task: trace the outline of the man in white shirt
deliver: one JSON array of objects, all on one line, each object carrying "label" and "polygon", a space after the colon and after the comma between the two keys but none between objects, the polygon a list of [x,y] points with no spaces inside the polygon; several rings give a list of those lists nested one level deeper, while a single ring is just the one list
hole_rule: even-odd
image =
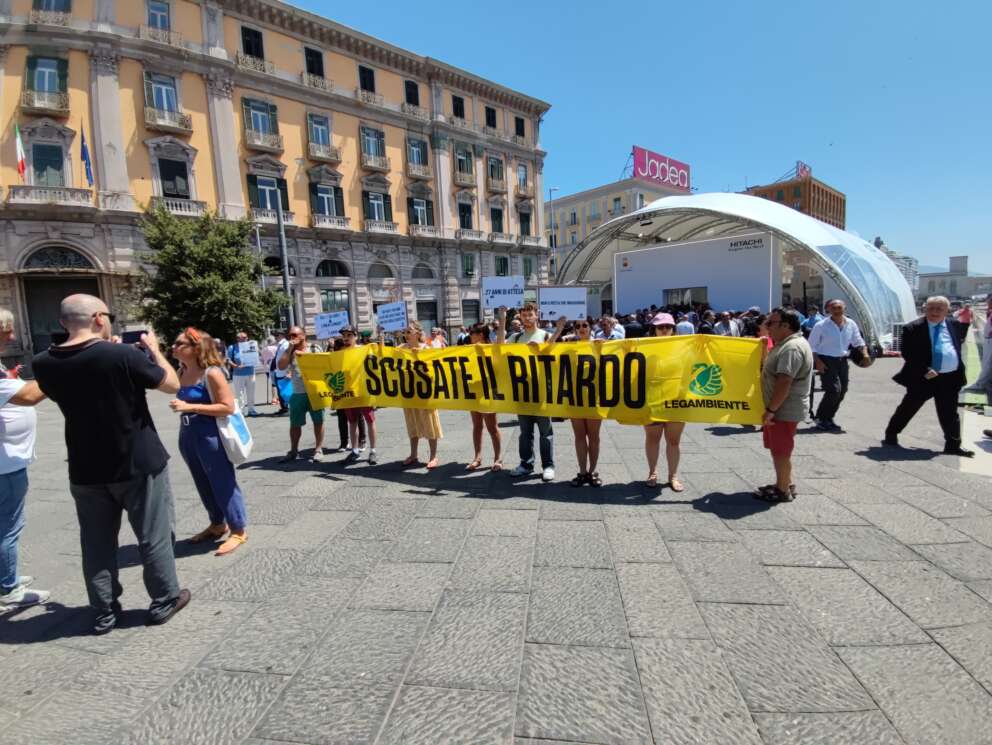
[{"label": "man in white shirt", "polygon": [[[992,295],[988,295],[987,300],[987,310],[985,324],[979,324],[977,331],[977,338],[981,369],[978,379],[962,391],[983,394],[987,395],[987,404],[992,406]],[[979,320],[976,314],[973,323]]]},{"label": "man in white shirt", "polygon": [[740,336],[739,331],[729,312],[724,311],[719,315],[719,320],[714,327],[714,334],[724,336]]},{"label": "man in white shirt", "polygon": [[623,326],[619,325],[616,318],[611,316],[605,316],[600,320],[599,329],[595,331],[593,338],[597,340],[619,340],[625,338],[626,332]]},{"label": "man in white shirt", "polygon": [[842,299],[829,300],[825,307],[829,315],[814,326],[808,340],[813,352],[816,372],[820,373],[823,395],[815,416],[818,429],[825,431],[841,431],[834,418],[848,390],[850,347],[860,348],[862,354],[867,358],[867,347],[856,322],[845,316],[846,306]]},{"label": "man in white shirt", "polygon": [[285,382],[279,384],[289,378],[290,371],[286,369],[281,369],[278,365],[278,361],[283,357],[290,347],[290,343],[285,334],[281,332],[276,332],[277,342],[274,359],[276,363],[273,367],[272,371],[273,379],[280,405],[277,415],[288,413],[289,397],[285,394],[289,391],[286,389]]},{"label": "man in white shirt", "polygon": [[679,315],[679,322],[676,324],[675,335],[691,335],[695,333],[695,327],[685,314]]}]

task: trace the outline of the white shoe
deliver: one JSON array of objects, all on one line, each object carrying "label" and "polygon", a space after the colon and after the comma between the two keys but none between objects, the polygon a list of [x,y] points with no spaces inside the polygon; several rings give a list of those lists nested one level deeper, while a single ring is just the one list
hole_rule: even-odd
[{"label": "white shoe", "polygon": [[371,465],[377,465],[377,454],[375,449],[372,449],[369,451],[368,462]]},{"label": "white shoe", "polygon": [[312,458],[312,462],[323,462],[324,454],[322,449],[319,448],[314,451]]},{"label": "white shoe", "polygon": [[542,474],[542,480],[545,482],[550,482],[554,481],[555,477],[555,471],[553,467],[544,467]]},{"label": "white shoe", "polygon": [[27,587],[34,583],[34,577],[29,575],[19,575],[17,578],[18,586],[23,587]]},{"label": "white shoe", "polygon": [[511,471],[510,475],[517,478],[530,475],[533,473],[533,470],[521,464]]},{"label": "white shoe", "polygon": [[0,596],[0,607],[12,608],[25,607],[46,603],[50,597],[50,592],[41,590],[28,590],[22,585],[20,585],[5,595]]}]

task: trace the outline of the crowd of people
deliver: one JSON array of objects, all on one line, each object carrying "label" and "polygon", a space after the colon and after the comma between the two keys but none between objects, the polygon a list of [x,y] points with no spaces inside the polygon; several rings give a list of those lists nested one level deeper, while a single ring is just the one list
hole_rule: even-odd
[{"label": "crowd of people", "polygon": [[[98,297],[74,294],[61,302],[60,321],[69,337],[33,359],[34,381],[21,380],[17,371],[2,370],[0,386],[0,607],[20,607],[48,601],[49,592],[32,588],[32,577],[18,574],[17,540],[23,527],[28,465],[33,461],[36,420],[33,407],[48,396],[64,414],[70,490],[79,522],[83,575],[94,616],[93,632],[100,635],[114,629],[121,613],[117,553],[120,522],[125,513],[137,537],[145,587],[151,600],[147,623],[164,624],[190,602],[190,592],[180,587],[176,572],[173,498],[168,478],[167,455],[148,409],[146,392],[154,389],[171,397],[170,407],[180,417],[179,450],[203,504],[207,526],[187,540],[214,545],[218,556],[228,555],[247,542],[249,516],[234,466],[220,435],[219,421],[240,411],[255,414],[255,365],[243,332],[230,347],[191,326],[174,338],[169,361],[151,330],[135,345],[112,342],[114,315]],[[872,361],[863,336],[841,300],[831,300],[823,317],[813,308],[808,316],[791,307],[716,313],[706,307],[645,308],[629,316],[540,323],[537,306],[528,303],[511,316],[501,307],[493,321],[460,330],[456,344],[562,344],[696,333],[762,338],[761,388],[765,408],[761,435],[772,460],[776,480],[756,490],[756,499],[783,503],[796,498],[791,459],[798,425],[806,419],[815,374],[819,374],[825,392],[814,417],[818,431],[840,431],[835,420],[848,389],[850,360],[865,366]],[[968,457],[974,454],[962,447],[956,397],[965,383],[963,346],[969,325],[950,316],[946,297],[929,298],[923,317],[906,325],[902,340],[903,366],[894,379],[907,390],[885,431],[884,445],[898,448],[898,436],[925,402],[934,398],[947,453]],[[313,430],[312,461],[324,460],[324,410],[311,407],[300,369],[300,356],[315,353],[302,328],[295,326],[258,346],[258,365],[270,372],[278,414],[289,413],[289,450],[282,462],[298,460],[303,428],[309,417]],[[684,422],[660,421],[643,427],[647,487],[684,491],[679,470]],[[545,483],[556,480],[554,434],[551,417],[519,414],[518,463],[508,474],[515,479],[534,477],[540,455],[540,477]],[[337,409],[340,446],[349,464],[360,460],[368,444],[367,463],[377,465],[376,411],[370,407]],[[575,488],[602,486],[598,468],[602,420],[595,418],[572,418],[577,474],[569,482]],[[420,465],[420,440],[427,440],[427,469],[437,468],[443,431],[437,409],[403,409],[410,449],[402,467]],[[482,468],[484,437],[487,432],[493,449],[492,471],[503,471],[503,444],[496,413],[470,412],[474,455],[467,469]],[[442,347],[448,343],[441,328],[428,333],[412,320],[392,343],[410,350]],[[328,346],[336,351],[356,347],[363,335],[349,325]],[[13,315],[0,308],[0,345],[14,337]],[[662,440],[665,444],[666,479],[658,477]],[[982,352],[987,364],[990,341]]]}]

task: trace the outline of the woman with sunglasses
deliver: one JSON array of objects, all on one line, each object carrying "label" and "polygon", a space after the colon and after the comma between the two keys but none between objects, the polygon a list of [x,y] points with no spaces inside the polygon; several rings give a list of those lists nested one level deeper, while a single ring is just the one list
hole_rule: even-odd
[{"label": "woman with sunglasses", "polygon": [[[426,465],[428,471],[438,467],[437,450],[438,440],[443,437],[439,416],[436,409],[421,409],[403,408],[407,431],[410,442],[410,455],[403,462],[403,466],[410,466],[419,462],[418,453],[419,439],[427,439],[429,447],[429,459]],[[403,333],[405,342],[399,347],[414,350],[428,348],[425,342],[423,329],[417,321],[410,321]]]},{"label": "woman with sunglasses", "polygon": [[233,414],[235,410],[235,399],[222,368],[223,362],[214,341],[208,334],[190,327],[178,335],[172,347],[172,353],[180,363],[179,376],[181,386],[176,399],[169,403],[172,410],[182,415],[179,442],[180,452],[191,473],[198,493],[210,519],[210,526],[188,540],[192,543],[218,540],[230,531],[227,539],[214,554],[220,556],[230,553],[247,541],[245,500],[236,480],[234,468],[227,455],[217,429],[216,418]]},{"label": "woman with sunglasses", "polygon": [[[571,418],[570,422],[573,430],[579,472],[569,483],[574,487],[580,487],[587,484],[597,488],[603,485],[597,469],[600,447],[600,435],[602,420],[597,418]],[[563,338],[563,341],[588,342],[606,339],[594,339],[592,324],[588,319],[579,319],[572,324],[573,333]],[[567,318],[561,317],[557,321],[555,331],[550,341],[554,342],[558,341],[567,322]]]},{"label": "woman with sunglasses", "polygon": [[[684,484],[676,477],[680,460],[680,443],[685,426],[684,422],[667,421],[653,423],[645,426],[645,450],[649,471],[646,483],[651,489],[658,486],[657,464],[659,460],[661,440],[663,436],[666,444],[666,456],[668,471],[667,485],[675,492],[684,492]],[[655,337],[668,337],[674,335],[676,327],[675,319],[669,313],[659,313],[652,319]]]},{"label": "woman with sunglasses", "polygon": [[[496,413],[471,412],[473,446],[475,455],[471,463],[467,466],[467,470],[475,470],[481,466],[482,460],[483,426],[489,433],[494,452],[494,460],[491,470],[495,472],[502,470],[501,452],[502,446],[502,440],[498,425]],[[485,323],[479,323],[472,326],[468,332],[468,345],[488,344],[489,328]]]}]

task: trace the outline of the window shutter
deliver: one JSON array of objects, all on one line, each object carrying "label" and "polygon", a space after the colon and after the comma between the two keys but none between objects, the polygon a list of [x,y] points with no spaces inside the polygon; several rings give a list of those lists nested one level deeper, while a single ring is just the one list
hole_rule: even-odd
[{"label": "window shutter", "polygon": [[309,185],[309,190],[311,210],[312,214],[319,214],[319,205],[317,188],[317,184],[311,182]]},{"label": "window shutter", "polygon": [[245,98],[242,98],[243,122],[243,126],[246,131],[251,129],[251,121],[252,123],[250,104],[249,99]]},{"label": "window shutter", "polygon": [[384,132],[380,130],[375,130],[375,137],[377,144],[377,151],[376,155],[383,157],[385,156],[384,136]]},{"label": "window shutter", "polygon": [[335,210],[335,215],[339,217],[344,217],[343,189],[340,186],[333,187]]},{"label": "window shutter", "polygon": [[26,89],[31,90],[35,90],[35,85],[37,65],[37,57],[28,57],[26,69],[27,81]]},{"label": "window shutter", "polygon": [[369,195],[369,191],[362,191],[363,215],[366,220],[372,219],[371,214]]},{"label": "window shutter", "polygon": [[144,79],[144,87],[145,103],[146,107],[150,107],[154,106],[154,97],[151,73],[146,71],[143,75]]},{"label": "window shutter", "polygon": [[65,93],[67,90],[68,60],[63,59],[59,59],[57,63],[57,72],[58,76],[59,92]]},{"label": "window shutter", "polygon": [[257,182],[257,176],[249,173],[247,180],[249,203],[252,208],[259,209],[259,196]]},{"label": "window shutter", "polygon": [[408,196],[407,201],[408,217],[410,224],[419,224],[416,219],[416,216],[414,206],[414,199]]},{"label": "window shutter", "polygon": [[277,186],[280,193],[282,209],[285,213],[289,211],[288,189],[286,179],[279,178],[277,181]]},{"label": "window shutter", "polygon": [[433,200],[426,200],[427,224],[432,226],[435,224],[434,221]]},{"label": "window shutter", "polygon": [[274,104],[268,104],[271,132],[276,135],[279,133],[278,122],[278,115],[277,106]]},{"label": "window shutter", "polygon": [[392,202],[391,197],[388,193],[383,195],[384,208],[385,222],[393,222],[392,206]]}]

